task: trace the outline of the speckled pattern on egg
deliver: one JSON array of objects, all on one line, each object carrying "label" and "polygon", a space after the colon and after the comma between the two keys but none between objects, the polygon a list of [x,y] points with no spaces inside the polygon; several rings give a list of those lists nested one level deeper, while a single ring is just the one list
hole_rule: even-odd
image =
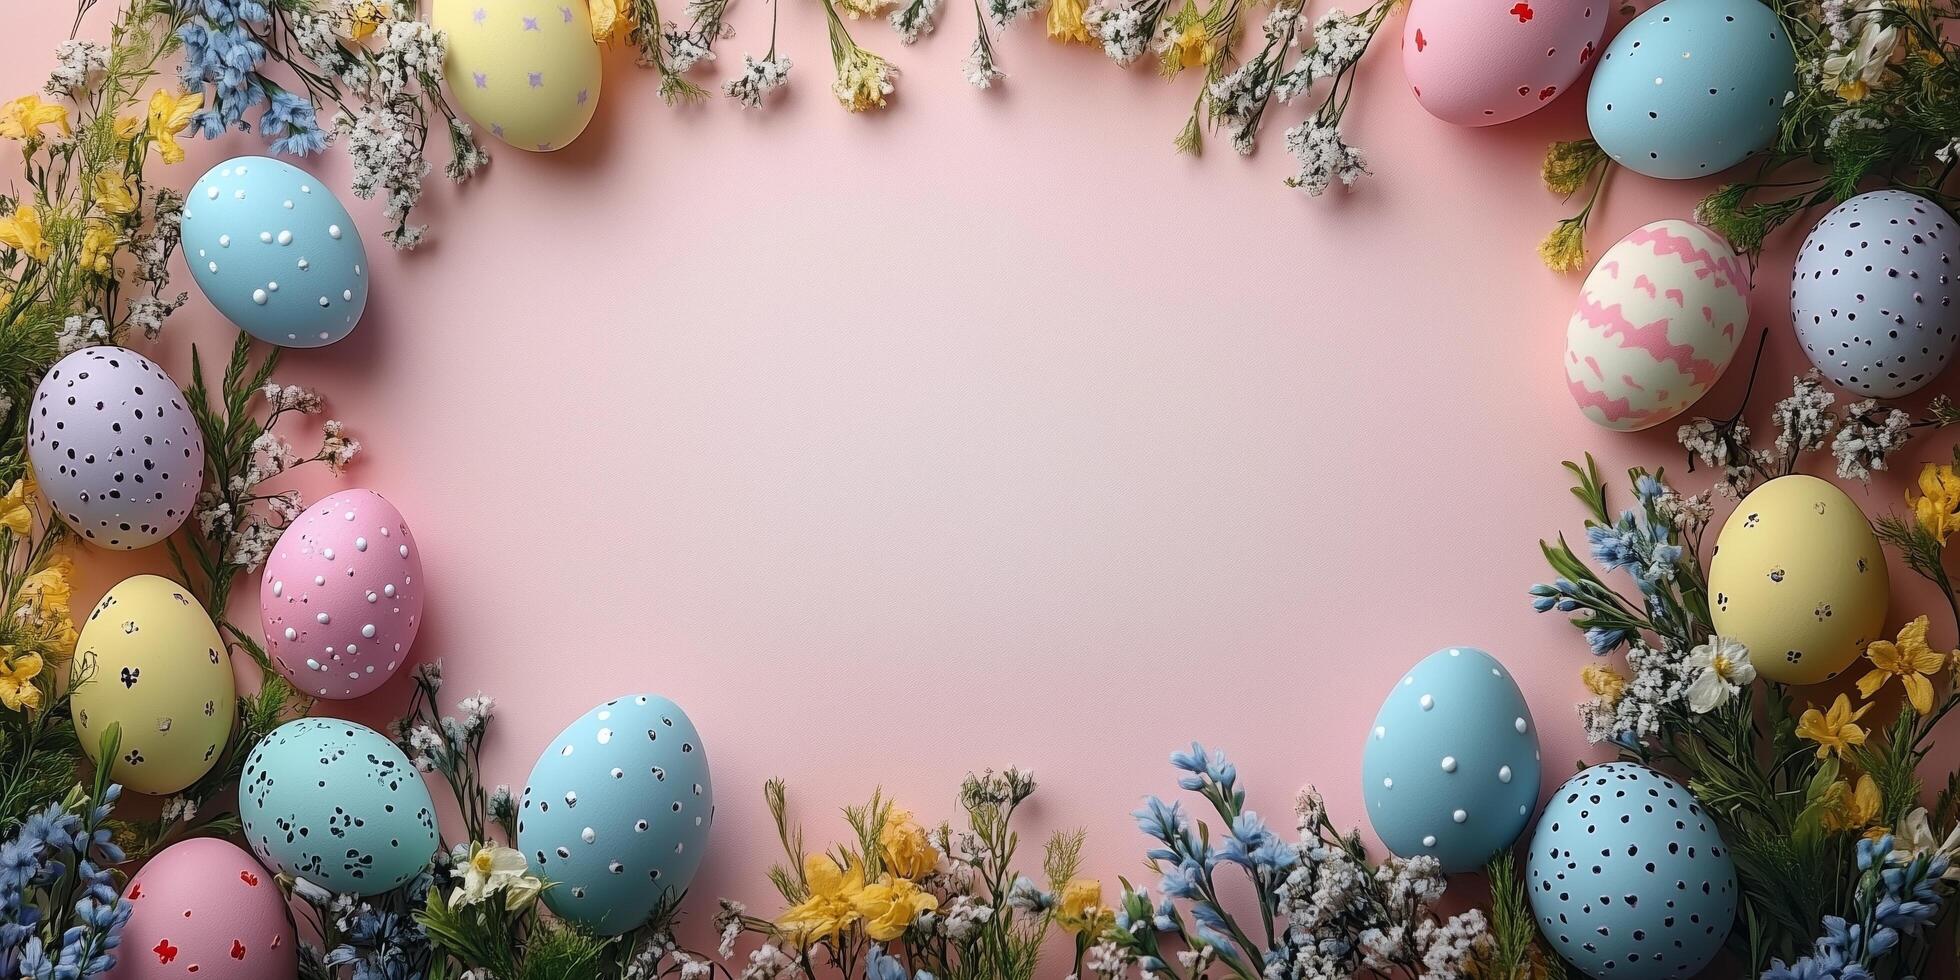
[{"label": "speckled pattern on egg", "polygon": [[1587,118],[1593,138],[1614,161],[1652,178],[1681,179],[1710,176],[1733,166],[1774,141],[1786,95],[1796,88],[1794,53],[1775,13],[1760,0],[1664,0],[1628,24],[1605,49],[1589,86]]},{"label": "speckled pattern on egg", "polygon": [[182,218],[182,253],[196,283],[218,312],[255,338],[280,346],[301,348],[325,346],[346,337],[360,321],[368,298],[367,258],[362,239],[350,216],[328,186],[294,165],[272,158],[249,156],[230,159],[208,170],[188,192]]},{"label": "speckled pattern on egg", "polygon": [[298,972],[297,943],[284,898],[273,875],[239,847],[216,837],[196,837],[177,842],[147,860],[122,893],[131,915],[120,933],[115,965],[105,980],[161,980],[178,977],[193,980],[291,980]]},{"label": "speckled pattern on egg", "polygon": [[1631,763],[1609,763],[1585,769],[1557,788],[1539,818],[1526,863],[1526,885],[1535,919],[1552,948],[1588,977],[1639,980],[1694,976],[1719,952],[1734,922],[1738,896],[1733,861],[1715,823],[1683,785],[1651,768]]},{"label": "speckled pattern on egg", "polygon": [[28,421],[27,451],[41,489],[65,522],[90,542],[115,550],[133,550],[155,544],[175,532],[190,515],[203,475],[204,449],[198,428],[181,391],[162,370],[146,358],[123,347],[101,346],[80,349],[59,361],[38,384]]},{"label": "speckled pattern on egg", "polygon": [[360,697],[380,686],[407,660],[421,621],[424,591],[421,555],[403,517],[384,497],[367,489],[337,491],[312,505],[285,530],[268,558],[261,582],[261,622],[268,652],[297,689],[330,700]]},{"label": "speckled pattern on egg", "polygon": [[430,21],[448,36],[448,55],[443,66],[451,97],[466,114],[493,137],[521,150],[540,152],[559,150],[577,139],[593,117],[601,91],[602,67],[599,46],[593,42],[588,4],[571,0],[434,0]]},{"label": "speckled pattern on egg", "polygon": [[1399,856],[1435,856],[1449,873],[1478,869],[1495,853],[1510,846],[1525,829],[1537,799],[1542,765],[1536,728],[1523,695],[1504,666],[1487,652],[1466,647],[1441,650],[1425,658],[1404,675],[1386,698],[1366,738],[1362,759],[1364,801],[1370,822],[1385,845]]},{"label": "speckled pattern on egg", "polygon": [[1700,226],[1678,219],[1663,219],[1638,228],[1607,250],[1586,278],[1568,325],[1564,367],[1569,391],[1591,422],[1622,432],[1647,428],[1674,418],[1705,394],[1730,366],[1749,320],[1749,273],[1746,265],[1725,241]]},{"label": "speckled pattern on egg", "polygon": [[399,748],[379,733],[356,723],[328,718],[301,718],[274,729],[248,756],[239,782],[239,808],[245,840],[266,864],[340,893],[368,896],[394,889],[416,875],[440,846],[434,807],[422,777]]},{"label": "speckled pattern on egg", "polygon": [[714,816],[714,798],[707,757],[698,731],[677,704],[655,694],[620,697],[593,708],[561,732],[535,763],[519,805],[518,845],[536,873],[555,884],[543,894],[553,913],[606,935],[617,935],[640,925],[666,894],[685,892],[704,855]]},{"label": "speckled pattern on egg", "polygon": [[1407,78],[1419,103],[1434,116],[1458,126],[1483,126],[1509,122],[1539,110],[1570,89],[1596,55],[1610,8],[1604,0],[1413,0],[1405,21],[1402,40],[1402,58]]},{"label": "speckled pattern on egg", "polygon": [[1835,207],[1812,229],[1796,259],[1790,293],[1796,334],[1811,362],[1835,384],[1864,396],[1893,399],[1918,391],[1946,369],[1960,340],[1960,279],[1956,279],[1954,219],[1934,202],[1902,190],[1880,190],[1856,196]]},{"label": "speckled pattern on egg", "polygon": [[102,737],[113,724],[121,728],[110,776],[130,791],[154,795],[177,793],[216,766],[229,739],[236,716],[235,683],[228,653],[212,620],[187,588],[159,576],[137,574],[115,585],[97,602],[82,625],[70,669],[71,689],[69,708],[83,751],[98,764]]}]

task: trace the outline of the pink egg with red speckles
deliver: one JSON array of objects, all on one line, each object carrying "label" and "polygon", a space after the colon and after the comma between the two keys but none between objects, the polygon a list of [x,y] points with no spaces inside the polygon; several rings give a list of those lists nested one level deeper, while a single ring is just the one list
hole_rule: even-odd
[{"label": "pink egg with red speckles", "polygon": [[170,977],[197,980],[291,980],[298,970],[294,929],[274,878],[250,854],[223,839],[200,837],[179,842],[153,856],[136,874],[123,893],[132,914],[121,932],[115,967],[107,974],[108,980],[163,980]]},{"label": "pink egg with red speckles", "polygon": [[1606,0],[1414,0],[1405,20],[1402,53],[1406,77],[1422,107],[1440,119],[1460,126],[1487,126],[1515,120],[1540,109],[1573,87],[1599,49],[1609,10]]},{"label": "pink egg with red speckles", "polygon": [[373,490],[355,489],[332,494],[305,510],[283,533],[266,564],[261,586],[261,617],[268,653],[297,688],[308,695],[331,699],[353,699],[374,690],[406,662],[422,616],[422,560],[407,524],[397,509]]}]

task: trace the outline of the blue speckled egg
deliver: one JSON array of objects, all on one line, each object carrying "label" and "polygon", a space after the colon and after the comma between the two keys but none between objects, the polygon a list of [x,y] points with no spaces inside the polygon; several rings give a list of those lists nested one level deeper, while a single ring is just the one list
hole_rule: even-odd
[{"label": "blue speckled egg", "polygon": [[1390,850],[1405,857],[1432,855],[1451,873],[1479,869],[1493,854],[1510,846],[1526,828],[1537,797],[1541,771],[1538,739],[1527,703],[1508,671],[1490,654],[1471,648],[1448,648],[1424,658],[1399,681],[1384,702],[1367,737],[1362,759],[1366,812],[1377,835]]},{"label": "blue speckled egg", "polygon": [[1960,272],[1955,269],[1956,235],[1953,218],[1932,201],[1902,190],[1879,190],[1848,199],[1829,212],[1810,233],[1797,258],[1793,274],[1791,301],[1795,331],[1811,362],[1835,384],[1868,397],[1897,398],[1921,389],[1947,367],[1960,340]]},{"label": "blue speckled egg", "polygon": [[1683,785],[1652,769],[1635,763],[1607,763],[1581,771],[1558,788],[1540,816],[1527,859],[1527,885],[1534,916],[1549,945],[1587,977],[1621,980],[1654,980],[1697,975],[1722,948],[1735,919],[1738,893],[1733,861],[1713,821]]},{"label": "blue speckled egg", "polygon": [[274,729],[248,756],[239,783],[239,808],[246,840],[264,863],[337,892],[366,896],[392,890],[416,876],[440,846],[434,807],[423,778],[397,746],[381,734],[357,723],[328,718],[301,718]]},{"label": "blue speckled egg", "polygon": [[708,763],[699,733],[681,708],[663,696],[644,694],[617,698],[591,709],[558,735],[535,764],[519,805],[518,845],[537,874],[553,883],[543,898],[556,915],[611,937],[641,925],[664,898],[685,892],[704,854],[715,809]]},{"label": "blue speckled egg", "polygon": [[1706,176],[1723,171],[1773,143],[1786,94],[1795,89],[1794,53],[1776,15],[1760,0],[1665,0],[1632,21],[1612,40],[1600,60],[1589,88],[1587,114],[1592,136],[1614,161],[1650,177],[1678,179]]},{"label": "blue speckled egg", "polygon": [[333,343],[352,331],[362,316],[368,293],[367,258],[361,238],[350,216],[328,187],[301,169],[278,159],[249,156],[231,159],[207,171],[186,195],[182,224],[182,252],[195,281],[212,304],[234,324],[260,340],[286,347],[318,347]]}]

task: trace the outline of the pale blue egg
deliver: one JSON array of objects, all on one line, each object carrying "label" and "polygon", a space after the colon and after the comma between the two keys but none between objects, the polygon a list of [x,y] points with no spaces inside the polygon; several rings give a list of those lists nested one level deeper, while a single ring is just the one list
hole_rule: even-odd
[{"label": "pale blue egg", "polygon": [[715,811],[708,761],[699,733],[679,706],[661,696],[644,694],[618,698],[597,706],[572,723],[546,748],[533,769],[519,805],[518,845],[536,873],[553,884],[543,895],[554,914],[609,937],[641,926],[664,900],[677,899],[688,887],[704,855]]},{"label": "pale blue egg", "polygon": [[248,756],[239,783],[239,809],[246,841],[266,864],[334,891],[364,896],[389,891],[412,879],[440,848],[436,814],[423,777],[394,743],[376,731],[356,723],[328,718],[301,718],[274,729]]},{"label": "pale blue egg", "polygon": [[1614,161],[1648,176],[1671,179],[1703,177],[1725,170],[1773,143],[1784,99],[1796,86],[1793,49],[1775,13],[1760,0],[1664,0],[1628,24],[1607,47],[1598,64],[1588,92],[1587,117],[1592,136]]},{"label": "pale blue egg", "polygon": [[351,217],[329,188],[300,168],[276,159],[248,155],[223,162],[205,173],[187,194],[182,218],[182,251],[194,279],[208,300],[230,321],[256,338],[284,347],[319,347],[338,341],[356,328],[367,302],[369,278],[365,248]]},{"label": "pale blue egg", "polygon": [[1392,852],[1405,857],[1432,855],[1451,873],[1474,870],[1511,845],[1526,828],[1538,796],[1541,765],[1537,735],[1527,703],[1508,671],[1492,655],[1473,648],[1448,648],[1426,657],[1401,678],[1384,702],[1366,739],[1362,760],[1366,812],[1377,835]]},{"label": "pale blue egg", "polygon": [[1550,946],[1587,977],[1644,980],[1696,976],[1721,949],[1735,920],[1738,892],[1733,861],[1715,823],[1683,785],[1644,765],[1620,762],[1593,766],[1566,780],[1547,803],[1530,844],[1526,882],[1534,917]]},{"label": "pale blue egg", "polygon": [[1937,203],[1909,192],[1889,189],[1858,195],[1836,206],[1812,229],[1795,261],[1790,300],[1796,334],[1811,362],[1834,383],[1865,397],[1894,398],[1910,394],[1929,384],[1948,366],[1960,341],[1960,273],[1954,270],[1960,243],[1952,218]]}]

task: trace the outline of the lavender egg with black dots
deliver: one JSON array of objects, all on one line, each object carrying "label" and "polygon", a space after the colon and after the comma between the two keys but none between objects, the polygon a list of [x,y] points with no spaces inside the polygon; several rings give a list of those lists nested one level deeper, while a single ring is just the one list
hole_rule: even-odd
[{"label": "lavender egg with black dots", "polygon": [[714,816],[714,798],[708,762],[699,732],[676,703],[654,694],[619,697],[591,709],[561,732],[538,758],[519,802],[517,845],[536,874],[551,883],[543,898],[554,914],[607,937],[639,927],[664,902],[685,892],[704,856]]},{"label": "lavender egg with black dots", "polygon": [[1825,215],[1809,234],[1797,258],[1792,277],[1791,307],[1796,334],[1809,360],[1835,384],[1864,397],[1898,398],[1922,389],[1948,367],[1960,342],[1960,280],[1956,279],[1955,259],[1957,236],[1953,217],[1931,200],[1902,190],[1880,190],[1849,198]]},{"label": "lavender egg with black dots", "polygon": [[1738,889],[1733,860],[1714,821],[1684,785],[1664,774],[1640,764],[1616,762],[1586,768],[1563,783],[1544,807],[1532,839],[1526,865],[1526,884],[1533,915],[1549,946],[1586,977],[1650,980],[1696,976],[1722,949],[1736,918]]},{"label": "lavender egg with black dots", "polygon": [[1528,705],[1512,676],[1494,656],[1470,647],[1453,647],[1430,654],[1397,680],[1367,733],[1362,758],[1364,800],[1370,823],[1387,848],[1402,857],[1430,856],[1452,873],[1477,869],[1523,834],[1537,801],[1541,772],[1540,746]]},{"label": "lavender egg with black dots", "polygon": [[90,543],[113,550],[135,550],[155,544],[175,532],[190,515],[202,480],[205,457],[201,434],[183,393],[162,369],[138,353],[116,346],[95,346],[75,351],[54,365],[38,385],[28,415],[27,452],[42,493],[65,522]]},{"label": "lavender egg with black dots", "polygon": [[243,837],[262,861],[283,873],[303,878],[336,893],[369,896],[393,890],[416,876],[440,847],[434,804],[422,776],[397,745],[376,731],[356,723],[329,718],[301,718],[274,729],[250,752],[240,776],[238,798]]},{"label": "lavender egg with black dots", "polygon": [[182,216],[182,252],[193,278],[212,305],[231,322],[257,339],[279,346],[305,348],[325,346],[346,337],[359,323],[368,298],[369,269],[363,243],[349,213],[324,183],[292,164],[266,157],[248,156],[230,159],[208,170],[187,193]]}]

